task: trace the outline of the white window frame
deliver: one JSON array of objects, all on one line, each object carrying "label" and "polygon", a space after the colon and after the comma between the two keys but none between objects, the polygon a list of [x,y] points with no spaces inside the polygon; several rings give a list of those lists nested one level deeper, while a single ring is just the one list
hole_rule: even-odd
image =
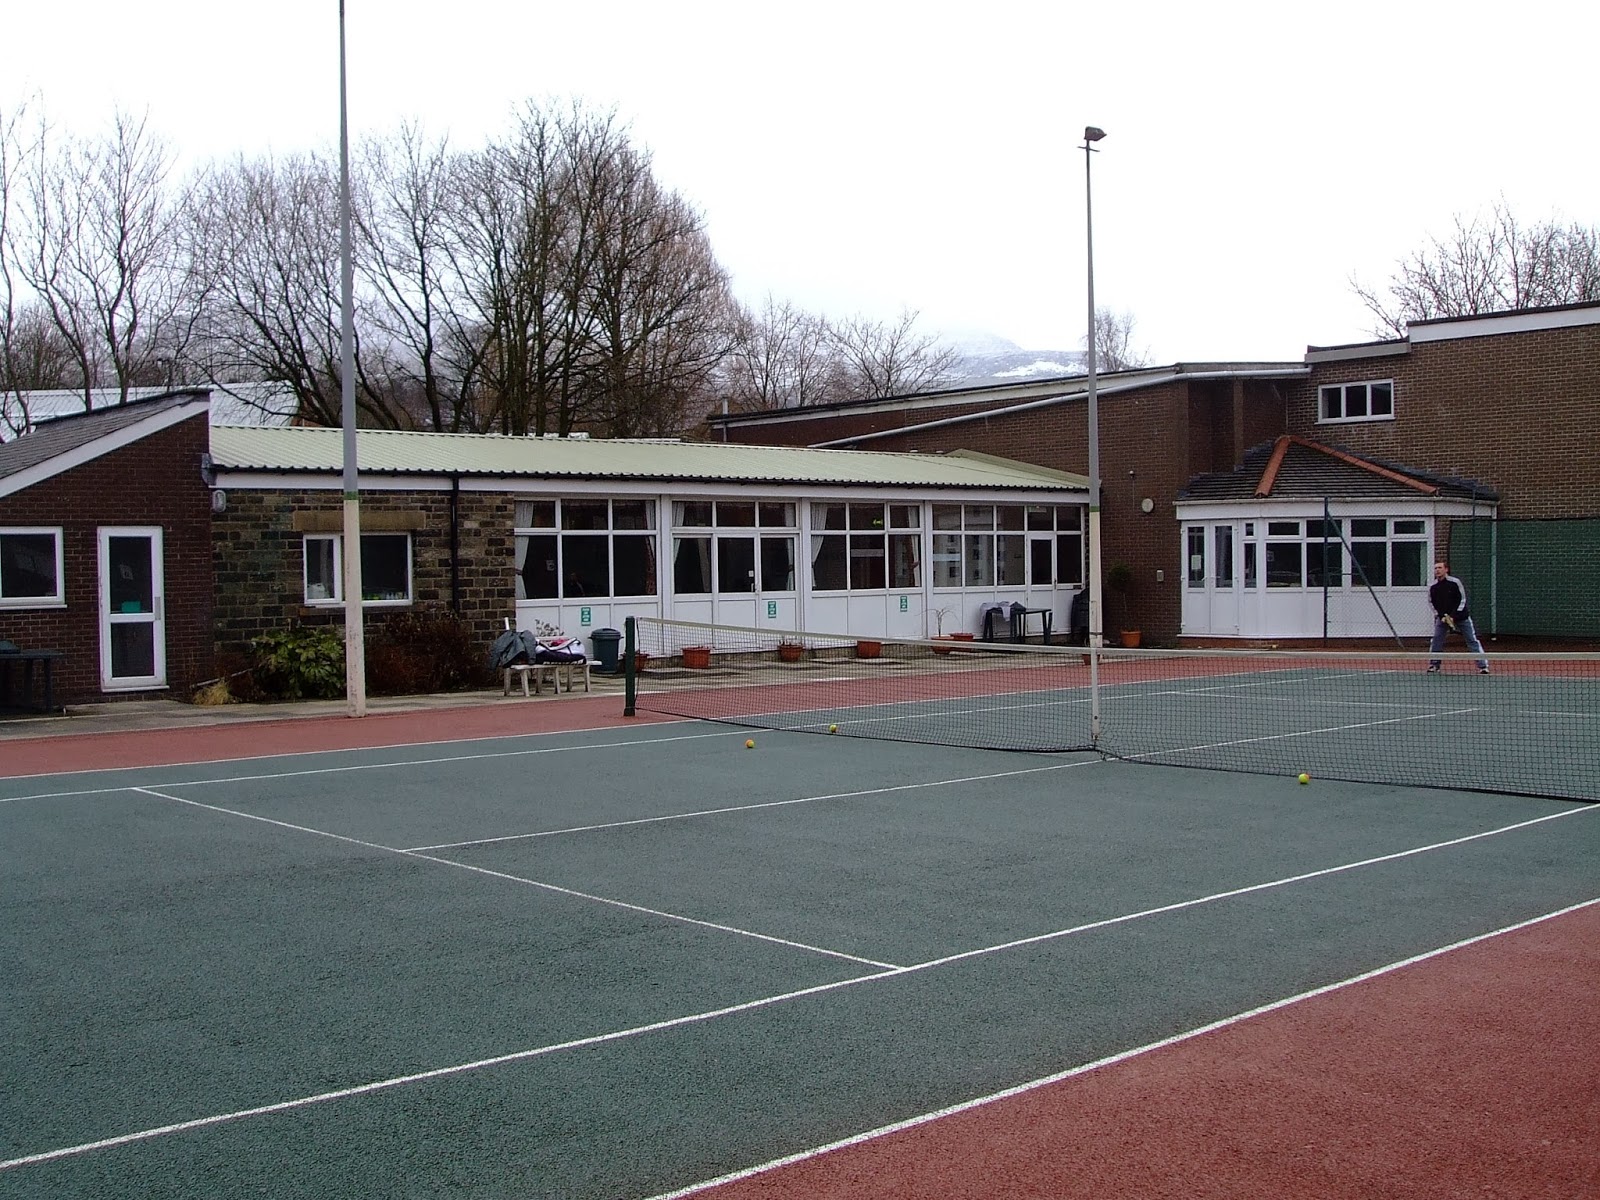
[{"label": "white window frame", "polygon": [[12,610],[34,608],[65,607],[64,552],[63,527],[21,526],[0,526],[0,536],[49,536],[53,538],[55,563],[54,570],[56,588],[52,596],[6,596],[0,593],[0,609]]},{"label": "white window frame", "polygon": [[[333,607],[344,604],[343,590],[344,572],[342,557],[343,534],[307,533],[303,535],[302,591],[304,603],[312,607]],[[363,599],[362,608],[394,608],[410,606],[414,601],[414,548],[411,534],[407,532],[361,532],[360,537],[364,541],[370,538],[405,538],[405,597],[396,599]],[[333,595],[312,597],[310,589],[309,570],[312,545],[327,543],[332,545]],[[364,588],[368,581],[363,579]]]},{"label": "white window frame", "polygon": [[[1395,420],[1395,385],[1392,379],[1359,381],[1322,385],[1317,389],[1318,424],[1336,424]],[[1375,413],[1373,409],[1375,389],[1387,390],[1387,412]],[[1357,390],[1361,393],[1364,412],[1353,415],[1349,414],[1351,394]],[[1337,414],[1330,414],[1330,398],[1337,396]]]}]

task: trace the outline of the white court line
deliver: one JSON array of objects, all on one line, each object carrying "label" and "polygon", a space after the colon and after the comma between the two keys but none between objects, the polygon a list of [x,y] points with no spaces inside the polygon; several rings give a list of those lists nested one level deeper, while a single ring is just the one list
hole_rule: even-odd
[{"label": "white court line", "polygon": [[[85,774],[104,774],[126,771],[213,765],[226,762],[265,761],[277,758],[300,758],[331,754],[343,754],[438,745],[467,745],[472,743],[616,731],[617,725],[603,725],[566,730],[489,734],[474,737],[433,739],[414,742],[387,743],[373,746],[357,746],[287,751],[267,754],[255,754],[167,763],[40,772],[0,777],[0,781],[15,779],[48,778]],[[668,714],[653,714],[639,719],[643,725],[677,724],[691,719]],[[260,724],[278,724],[319,718],[284,717],[263,719]],[[391,713],[368,714],[377,717],[413,715],[421,710],[405,710]],[[174,726],[146,732],[184,731],[185,727]],[[199,728],[218,728],[222,725],[188,726],[188,731]]]},{"label": "white court line", "polygon": [[1359,729],[1467,714],[1479,710],[1470,707],[1459,709],[1378,720],[1305,730],[1298,730],[1281,733],[1125,755],[1118,756],[1131,761],[1211,749],[1216,749],[1300,737],[1342,732]]},{"label": "white court line", "polygon": [[711,1188],[743,1180],[979,1108],[1191,1040],[1321,996],[1340,991],[1438,957],[1600,904],[1599,897],[1403,959],[1321,987],[1315,988],[1152,1042],[1024,1083],[819,1146],[649,1198],[653,1200],[680,1200]]},{"label": "white court line", "polygon": [[[250,1108],[203,1117],[1,1161],[0,1171],[84,1154],[99,1150],[253,1117],[272,1114],[531,1059],[566,1050],[584,1048],[704,1022],[880,980],[891,979],[953,963],[1180,910],[1465,843],[1600,809],[1600,805],[1587,805],[1473,835],[1154,908],[911,965],[804,988],[635,1027],[400,1076]],[[1392,964],[1346,981],[1308,992],[1148,1047],[1152,1048],[1308,997],[1506,932],[1599,902],[1587,902]],[[1117,1060],[1117,1056],[1075,1069],[1074,1073]]]},{"label": "white court line", "polygon": [[894,968],[896,964],[886,963],[796,941],[655,909],[486,868],[394,847],[289,822],[175,796],[143,787],[134,787],[127,790],[217,813],[241,818],[418,860],[430,862],[579,899],[590,901],[675,922],[701,927],[879,968]]},{"label": "white court line", "polygon": [[[155,781],[148,786],[171,787],[251,782],[321,775],[543,755],[584,752],[715,738],[739,736],[735,730],[721,729],[712,732],[597,743],[423,758],[311,768],[301,770],[188,780]],[[0,798],[0,803],[28,800],[56,799],[127,790],[131,785],[112,785],[102,787]],[[155,766],[112,768],[107,773],[159,770],[174,766],[211,764],[159,764]],[[392,747],[354,747],[336,751],[320,751],[314,753],[347,753],[396,748]],[[295,755],[274,755],[264,757],[299,757]],[[457,744],[449,741],[425,744]],[[13,778],[36,778],[45,776],[21,776]],[[555,735],[512,735],[522,737]],[[500,738],[470,740],[505,740]]]},{"label": "white court line", "polygon": [[971,776],[959,777],[794,798],[624,820],[441,844],[406,848],[404,852],[411,853],[469,847],[513,841],[599,831],[688,819],[767,809],[830,800],[857,798],[960,784],[983,782],[1099,764],[1105,760],[1096,758]]}]

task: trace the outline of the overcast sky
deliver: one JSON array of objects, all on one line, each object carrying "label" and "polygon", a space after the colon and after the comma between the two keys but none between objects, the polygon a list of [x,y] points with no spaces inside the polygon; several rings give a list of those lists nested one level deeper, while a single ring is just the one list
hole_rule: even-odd
[{"label": "overcast sky", "polygon": [[[768,293],[825,314],[890,320],[913,309],[924,332],[989,333],[1033,350],[1080,348],[1086,321],[1083,126],[1107,131],[1093,165],[1096,302],[1135,317],[1134,343],[1156,362],[1300,358],[1307,347],[1368,339],[1373,326],[1348,281],[1385,282],[1398,258],[1503,197],[1520,217],[1600,223],[1600,157],[1594,70],[1600,8],[1571,0],[1492,3],[1188,4],[822,0],[776,5],[699,0],[551,3],[538,0],[347,0],[351,136],[390,131],[410,117],[468,147],[507,129],[522,100],[574,97],[616,111],[653,155],[657,175],[704,212],[713,247],[743,301],[757,305]],[[83,134],[103,129],[114,107],[142,114],[190,161],[337,146],[338,1],[59,0],[8,6],[0,49],[0,107],[37,91],[58,124]]]}]

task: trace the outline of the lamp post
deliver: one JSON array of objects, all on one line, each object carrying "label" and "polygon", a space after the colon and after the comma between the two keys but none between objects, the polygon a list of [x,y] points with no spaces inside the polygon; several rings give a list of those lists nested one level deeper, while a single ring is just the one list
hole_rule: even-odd
[{"label": "lamp post", "polygon": [[357,430],[354,391],[353,270],[351,243],[351,214],[346,75],[345,3],[339,0],[339,38],[341,262],[341,400],[343,468],[343,569],[345,632],[346,683],[349,716],[362,718],[366,713],[359,496],[357,465]]},{"label": "lamp post", "polygon": [[1101,732],[1098,673],[1100,651],[1103,647],[1103,593],[1100,538],[1101,494],[1098,423],[1096,322],[1093,262],[1091,163],[1096,143],[1105,136],[1104,130],[1089,125],[1084,132],[1087,254],[1087,397],[1089,498],[1088,521],[1089,569],[1089,626],[1091,683],[1091,742],[1097,746]]}]

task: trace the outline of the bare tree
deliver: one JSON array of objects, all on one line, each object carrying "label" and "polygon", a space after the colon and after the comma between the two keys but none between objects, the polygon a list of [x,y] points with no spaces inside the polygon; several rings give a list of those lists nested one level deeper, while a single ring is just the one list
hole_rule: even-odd
[{"label": "bare tree", "polygon": [[832,346],[841,363],[847,391],[852,399],[869,399],[913,393],[947,380],[959,354],[952,348],[941,346],[934,337],[914,334],[917,313],[905,309],[896,325],[873,322],[858,316],[830,325]]},{"label": "bare tree", "polygon": [[1132,349],[1132,339],[1136,321],[1130,312],[1117,313],[1107,309],[1097,308],[1095,313],[1096,369],[1113,372],[1135,369],[1149,364],[1148,351]]},{"label": "bare tree", "polygon": [[1502,199],[1487,216],[1455,217],[1453,230],[1399,261],[1384,293],[1363,285],[1353,275],[1350,284],[1377,322],[1372,332],[1380,338],[1404,337],[1409,322],[1443,317],[1471,315],[1600,300],[1600,231],[1575,223],[1564,225],[1553,219],[1530,225],[1521,224]]},{"label": "bare tree", "polygon": [[593,269],[587,274],[585,305],[593,315],[594,363],[591,415],[612,437],[675,434],[683,427],[691,398],[705,395],[712,373],[726,352],[730,299],[725,275],[713,256],[700,215],[681,196],[664,190],[653,177],[648,155],[626,146],[610,157],[606,176],[594,190],[599,203]]},{"label": "bare tree", "polygon": [[54,139],[42,118],[23,179],[24,202],[14,241],[22,275],[73,356],[87,409],[95,385],[114,385],[124,401],[130,388],[142,380],[172,375],[171,363],[181,356],[196,316],[198,278],[184,260],[182,238],[188,201],[187,192],[168,187],[173,155],[165,142],[148,130],[147,118],[116,113],[109,131],[99,139]]},{"label": "bare tree", "polygon": [[455,431],[474,428],[472,396],[477,385],[485,346],[463,305],[463,290],[451,220],[460,166],[444,140],[429,141],[417,126],[407,125],[392,139],[371,139],[362,147],[363,173],[368,183],[356,226],[368,252],[362,277],[371,299],[366,312],[375,336],[385,340],[394,360],[393,399],[397,409],[413,412],[417,423],[431,429]]},{"label": "bare tree", "polygon": [[847,398],[840,362],[833,352],[830,327],[822,317],[805,311],[787,301],[779,302],[769,294],[759,314],[741,309],[735,313],[730,352],[723,365],[718,382],[718,396],[727,411],[742,412],[825,404]]},{"label": "bare tree", "polygon": [[[337,165],[316,155],[236,164],[211,171],[200,196],[197,240],[211,288],[205,366],[216,375],[284,381],[296,395],[303,420],[336,427],[342,420],[339,192]],[[356,398],[360,423],[389,428],[407,427],[406,414],[392,403],[381,363],[365,352],[362,323],[357,322]]]}]

